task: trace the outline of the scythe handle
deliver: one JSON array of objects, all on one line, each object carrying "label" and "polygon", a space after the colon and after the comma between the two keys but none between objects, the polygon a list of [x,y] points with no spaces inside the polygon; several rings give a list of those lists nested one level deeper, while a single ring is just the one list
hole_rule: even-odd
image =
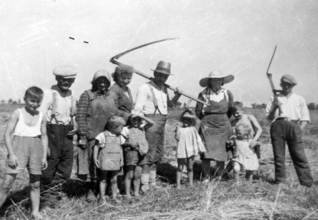
[{"label": "scythe handle", "polygon": [[[186,97],[201,103],[205,105],[209,106],[209,104],[204,102],[205,101],[203,101],[188,94],[182,91],[181,93],[180,91],[180,94]],[[135,69],[134,68],[134,73],[135,73],[149,80],[153,79],[154,78],[142,72]],[[166,87],[171,90],[175,92],[177,92],[177,89],[176,88],[171,86],[167,84],[165,84]],[[113,63],[114,64],[119,65],[123,65],[125,64],[121,63],[114,59],[112,59],[109,61]]]}]

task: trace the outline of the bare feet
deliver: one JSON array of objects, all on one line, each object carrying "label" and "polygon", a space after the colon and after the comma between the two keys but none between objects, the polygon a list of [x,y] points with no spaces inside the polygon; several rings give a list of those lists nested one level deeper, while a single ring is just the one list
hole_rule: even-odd
[{"label": "bare feet", "polygon": [[44,218],[43,217],[39,212],[33,212],[32,214],[31,212],[32,219],[36,220],[40,220]]}]

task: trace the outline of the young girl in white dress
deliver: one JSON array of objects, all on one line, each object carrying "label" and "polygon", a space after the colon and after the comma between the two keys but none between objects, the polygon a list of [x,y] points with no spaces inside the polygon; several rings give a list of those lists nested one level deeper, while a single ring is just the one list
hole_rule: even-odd
[{"label": "young girl in white dress", "polygon": [[196,124],[196,116],[190,111],[186,111],[181,115],[180,120],[183,124],[177,124],[176,134],[175,137],[178,143],[177,146],[177,159],[178,163],[177,174],[177,189],[180,189],[181,187],[180,183],[184,166],[187,165],[187,169],[190,188],[193,186],[193,170],[194,158],[200,153],[205,152],[205,148],[201,139],[195,126]]},{"label": "young girl in white dress", "polygon": [[243,166],[246,171],[246,179],[250,181],[251,180],[253,179],[253,173],[258,170],[259,166],[257,155],[252,147],[251,149],[250,146],[250,141],[252,141],[251,128],[248,126],[243,124],[239,124],[235,129],[236,133],[236,137],[234,141],[235,145],[235,157],[233,158],[234,166],[234,177],[236,181],[238,180],[240,171],[242,166]]}]

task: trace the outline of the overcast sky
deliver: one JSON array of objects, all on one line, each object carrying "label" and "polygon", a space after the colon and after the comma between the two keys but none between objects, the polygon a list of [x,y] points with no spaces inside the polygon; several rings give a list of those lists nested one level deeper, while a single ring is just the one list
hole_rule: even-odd
[{"label": "overcast sky", "polygon": [[[278,90],[280,77],[284,74],[294,75],[299,84],[294,88],[295,92],[305,97],[308,102],[318,102],[317,91],[318,75],[317,71],[318,49],[318,1],[300,0],[265,1],[247,0],[202,0],[128,1],[118,0],[114,1],[96,0],[22,0],[16,1],[0,0],[0,99],[22,99],[25,89],[33,85],[48,88],[56,82],[51,70],[58,65],[73,65],[80,71],[73,87],[77,97],[85,90],[91,87],[90,82],[96,70],[103,69],[113,73],[115,66],[108,61],[112,56],[138,45],[165,38],[176,37],[180,39],[152,45],[130,53],[118,60],[150,75],[160,60],[171,62],[173,75],[166,82],[196,96],[202,89],[198,83],[201,78],[207,76],[211,70],[217,69],[226,74],[233,74],[236,80],[224,86],[233,92],[235,100],[242,101],[247,105],[266,102],[271,94],[270,86],[265,73],[276,44],[277,50],[270,70],[273,74],[274,82]],[[131,86],[134,97],[139,86],[147,81],[141,77],[134,74]]]}]

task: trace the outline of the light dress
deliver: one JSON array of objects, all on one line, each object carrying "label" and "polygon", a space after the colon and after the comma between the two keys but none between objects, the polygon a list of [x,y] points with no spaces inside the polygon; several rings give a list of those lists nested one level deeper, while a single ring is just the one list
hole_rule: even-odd
[{"label": "light dress", "polygon": [[181,127],[177,128],[176,135],[175,137],[178,141],[177,151],[177,155],[176,155],[178,159],[189,158],[192,156],[196,156],[200,153],[202,153],[206,151],[200,136],[199,135],[195,127],[194,126],[191,126],[187,127]]},{"label": "light dress", "polygon": [[249,145],[251,140],[252,139],[248,140],[237,140],[235,141],[235,145],[237,153],[237,158],[234,158],[233,161],[240,163],[243,167],[244,165],[245,170],[252,170],[250,171],[258,170],[259,166],[259,164],[257,156],[253,149],[250,149]]}]

